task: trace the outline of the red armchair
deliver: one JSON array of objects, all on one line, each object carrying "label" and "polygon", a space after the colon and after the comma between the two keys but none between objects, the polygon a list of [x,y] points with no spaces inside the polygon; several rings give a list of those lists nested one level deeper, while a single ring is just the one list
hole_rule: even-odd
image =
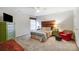
[{"label": "red armchair", "polygon": [[64,32],[59,32],[60,37],[64,40],[68,41],[72,40],[72,32],[68,32],[62,31]]}]

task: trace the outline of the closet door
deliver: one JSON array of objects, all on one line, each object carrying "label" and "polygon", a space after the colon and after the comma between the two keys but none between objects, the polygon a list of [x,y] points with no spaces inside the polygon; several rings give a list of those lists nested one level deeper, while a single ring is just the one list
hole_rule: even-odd
[{"label": "closet door", "polygon": [[8,39],[14,39],[15,37],[15,30],[14,23],[7,23],[7,29],[8,35]]}]

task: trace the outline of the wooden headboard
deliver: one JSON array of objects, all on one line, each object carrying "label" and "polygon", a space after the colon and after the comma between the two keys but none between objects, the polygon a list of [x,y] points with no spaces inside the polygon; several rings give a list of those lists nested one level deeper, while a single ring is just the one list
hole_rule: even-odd
[{"label": "wooden headboard", "polygon": [[42,21],[41,23],[42,27],[53,27],[55,23],[55,20],[51,20],[49,21]]}]

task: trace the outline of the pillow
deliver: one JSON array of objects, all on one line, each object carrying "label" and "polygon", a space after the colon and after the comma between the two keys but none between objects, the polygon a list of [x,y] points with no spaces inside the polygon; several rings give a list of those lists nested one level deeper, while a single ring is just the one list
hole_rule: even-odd
[{"label": "pillow", "polygon": [[51,27],[42,27],[42,30],[45,31],[50,31],[51,29]]}]

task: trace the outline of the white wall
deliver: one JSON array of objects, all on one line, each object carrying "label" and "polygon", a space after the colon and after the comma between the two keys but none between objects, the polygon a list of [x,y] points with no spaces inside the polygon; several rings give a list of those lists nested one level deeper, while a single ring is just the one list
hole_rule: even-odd
[{"label": "white wall", "polygon": [[14,15],[14,19],[16,32],[16,37],[20,36],[25,35],[25,34],[30,35],[30,23],[29,16],[28,15],[20,14],[16,14],[18,15]]},{"label": "white wall", "polygon": [[79,8],[75,8],[74,11],[74,28],[76,40],[76,42],[79,49]]},{"label": "white wall", "polygon": [[71,10],[72,11],[67,11],[54,14],[52,14],[41,16],[37,16],[37,19],[41,25],[41,21],[52,20],[56,20],[56,22],[57,22],[60,29],[62,30],[66,29],[71,30],[73,30],[73,11]]},{"label": "white wall", "polygon": [[3,9],[1,6],[0,8],[0,22],[2,20],[2,16],[3,12],[4,12],[13,16],[13,20],[15,24],[15,27],[16,37],[21,36],[27,34],[27,36],[30,36],[30,24],[29,15],[32,15],[34,10],[33,10],[30,8],[22,8],[18,7],[20,8],[16,7],[15,8],[9,7],[5,7],[7,8],[3,7]]}]

